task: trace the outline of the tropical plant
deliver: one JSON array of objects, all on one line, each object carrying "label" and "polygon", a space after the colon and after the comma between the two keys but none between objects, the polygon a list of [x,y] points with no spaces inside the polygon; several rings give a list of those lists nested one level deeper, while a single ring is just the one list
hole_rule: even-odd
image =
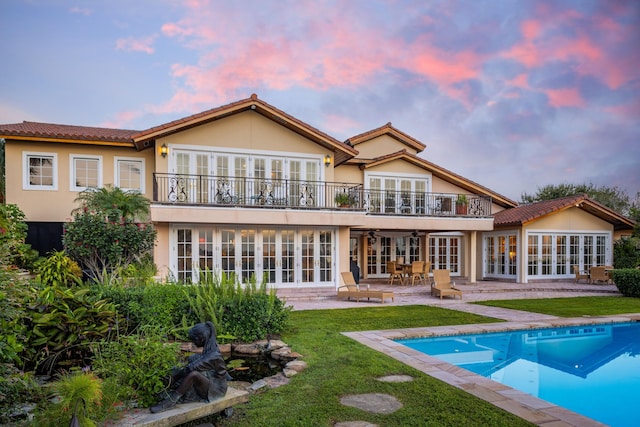
[{"label": "tropical plant", "polygon": [[28,307],[35,298],[37,294],[29,285],[28,280],[18,277],[18,271],[10,269],[6,270],[0,268],[0,365],[4,363],[14,363],[21,366],[23,362],[21,355],[25,348],[28,328]]},{"label": "tropical plant", "polygon": [[25,243],[28,227],[24,220],[25,216],[18,206],[14,204],[2,204],[0,207],[0,265],[14,265],[21,268],[31,269],[38,257],[38,253],[30,245]]},{"label": "tropical plant", "polygon": [[[190,309],[189,303],[184,295],[184,290],[182,285],[171,283],[162,284],[158,283],[147,284],[137,283],[127,286],[118,286],[104,285],[92,287],[92,291],[99,295],[100,299],[107,299],[115,305],[120,316],[126,320],[126,325],[122,325],[120,330],[128,333],[140,328],[151,328],[166,336],[175,336],[175,329],[181,326],[183,317],[189,315]],[[186,322],[196,322],[191,315]]]},{"label": "tropical plant", "polygon": [[37,265],[37,270],[40,281],[44,286],[68,286],[77,285],[82,283],[82,271],[77,263],[66,255],[64,251],[54,251],[46,258],[40,261]]},{"label": "tropical plant", "polygon": [[232,276],[225,275],[219,276],[210,272],[202,273],[198,284],[184,287],[185,296],[188,300],[198,322],[212,321],[216,326],[219,337],[223,342],[231,337],[243,342],[249,342],[264,338],[271,334],[278,334],[286,327],[291,307],[285,307],[284,302],[277,297],[274,289],[268,289],[264,281],[258,286],[254,277],[242,284]]},{"label": "tropical plant", "polygon": [[63,240],[65,251],[82,266],[85,273],[95,282],[104,283],[106,278],[113,279],[117,278],[119,270],[149,254],[152,250],[155,242],[156,232],[150,223],[136,223],[131,219],[123,217],[118,218],[106,217],[104,213],[97,211],[83,210],[75,213],[73,221],[65,225]]},{"label": "tropical plant", "polygon": [[344,191],[341,191],[336,193],[335,197],[335,201],[337,205],[342,206],[349,206],[353,204],[354,202],[353,197],[348,193]]},{"label": "tropical plant", "polygon": [[117,220],[120,218],[142,221],[146,221],[149,214],[150,201],[145,196],[138,192],[134,191],[124,191],[118,187],[107,185],[105,187],[99,188],[90,188],[81,192],[75,200],[81,206],[72,211],[72,214],[78,213],[85,210],[96,211],[106,213],[111,220]]},{"label": "tropical plant", "polygon": [[100,375],[107,376],[119,383],[129,387],[130,394],[122,398],[137,400],[139,406],[149,406],[156,402],[157,395],[167,387],[167,378],[172,368],[178,365],[179,359],[179,343],[166,344],[164,337],[147,331],[146,333],[140,333],[127,336],[120,336],[118,340],[110,341],[102,341],[94,346],[95,356],[93,362],[94,370]]},{"label": "tropical plant", "polygon": [[468,199],[466,195],[464,194],[459,194],[457,197],[456,201],[456,205],[460,206],[465,205],[468,203]]},{"label": "tropical plant", "polygon": [[85,286],[76,286],[72,288],[56,285],[43,287],[26,312],[29,322],[25,332],[26,341],[22,355],[28,368],[47,373],[51,373],[58,364],[71,360],[78,362],[90,356],[90,343],[108,337],[121,321],[118,316],[113,304],[90,293],[90,288]]},{"label": "tropical plant", "polygon": [[72,416],[76,416],[81,426],[93,427],[97,425],[95,421],[101,405],[103,396],[102,387],[102,380],[93,373],[84,371],[76,371],[61,375],[59,379],[53,382],[51,386],[55,403],[47,405],[45,410],[41,411],[36,418],[35,424],[39,426],[50,426],[69,425]]}]

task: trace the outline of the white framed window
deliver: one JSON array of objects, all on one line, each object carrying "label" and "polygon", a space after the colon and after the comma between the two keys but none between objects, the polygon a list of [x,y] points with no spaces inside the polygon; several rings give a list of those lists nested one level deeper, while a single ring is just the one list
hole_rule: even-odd
[{"label": "white framed window", "polygon": [[71,154],[70,157],[70,191],[82,191],[88,188],[97,188],[102,187],[102,157],[98,156]]},{"label": "white framed window", "polygon": [[145,194],[145,164],[144,159],[127,157],[115,157],[114,160],[115,171],[114,169],[115,185],[125,191],[134,191]]},{"label": "white framed window", "polygon": [[23,189],[28,190],[58,190],[57,154],[53,153],[31,152],[23,152]]}]

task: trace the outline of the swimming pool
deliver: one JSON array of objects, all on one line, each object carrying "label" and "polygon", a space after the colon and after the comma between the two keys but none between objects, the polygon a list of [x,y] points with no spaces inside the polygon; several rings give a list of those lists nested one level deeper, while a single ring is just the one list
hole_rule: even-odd
[{"label": "swimming pool", "polygon": [[424,338],[397,339],[398,343],[526,393],[614,427],[637,425],[640,414],[640,407],[637,403],[637,396],[640,391],[640,322],[574,325],[568,327],[516,330],[501,332],[470,334]]},{"label": "swimming pool", "polygon": [[[372,349],[388,356],[416,370],[450,385],[528,421],[537,425],[561,425],[579,427],[604,427],[603,423],[576,412],[474,373],[462,367],[454,365],[401,344],[398,340],[413,338],[435,337],[502,332],[591,325],[606,325],[633,322],[640,322],[640,313],[630,313],[625,315],[567,318],[552,317],[528,321],[513,321],[457,325],[438,326],[346,332],[342,334]],[[594,405],[599,403],[601,395],[589,396],[588,403]],[[637,411],[640,406],[636,404],[630,409]],[[412,374],[408,371],[403,373]]]}]

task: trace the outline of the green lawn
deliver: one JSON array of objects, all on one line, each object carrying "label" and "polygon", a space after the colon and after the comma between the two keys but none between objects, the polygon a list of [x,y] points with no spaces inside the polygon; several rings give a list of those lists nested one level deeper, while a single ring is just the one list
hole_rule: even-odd
[{"label": "green lawn", "polygon": [[[291,314],[291,329],[281,338],[303,355],[310,368],[291,379],[291,384],[250,397],[249,404],[236,408],[232,418],[223,422],[224,426],[332,426],[337,422],[362,420],[382,426],[530,426],[527,422],[474,397],[343,336],[339,332],[350,331],[491,322],[499,320],[455,311],[423,306],[406,306],[402,307],[368,307],[349,309],[297,311]],[[341,405],[340,396],[359,393],[385,393],[393,395],[405,406],[391,415],[377,415]],[[390,374],[407,374],[416,378],[412,383],[381,383],[375,378]]]},{"label": "green lawn", "polygon": [[636,313],[640,313],[640,298],[634,298],[618,296],[613,296],[609,297],[588,297],[566,298],[540,299],[529,300],[525,299],[521,300],[496,300],[476,302],[476,304],[520,310],[564,317],[577,317],[589,315],[591,316]]},{"label": "green lawn", "polygon": [[[500,320],[435,307],[417,306],[369,307],[346,309],[297,311],[291,314],[291,327],[281,338],[302,354],[309,367],[306,371],[292,378],[290,384],[251,397],[248,404],[236,408],[233,418],[221,421],[218,425],[233,426],[332,426],[337,422],[360,420],[383,426],[527,426],[531,424],[515,416],[343,336],[339,332],[493,322]],[[580,297],[532,300],[487,301],[482,304],[563,316],[601,315],[640,312],[640,299],[617,297]],[[354,393],[389,393],[401,401],[405,407],[390,415],[378,415],[343,406],[339,402],[341,396]],[[406,374],[415,377],[415,381],[408,383],[379,383],[375,378],[390,374]]]}]

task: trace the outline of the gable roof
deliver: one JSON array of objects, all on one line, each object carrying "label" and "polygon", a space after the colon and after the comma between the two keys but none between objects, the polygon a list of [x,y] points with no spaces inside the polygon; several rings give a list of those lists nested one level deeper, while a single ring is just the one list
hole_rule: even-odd
[{"label": "gable roof", "polygon": [[20,140],[32,140],[77,143],[90,143],[100,145],[133,146],[132,136],[140,131],[130,130],[55,124],[25,121],[21,123],[0,125],[0,138]]},{"label": "gable roof", "polygon": [[198,113],[145,130],[133,135],[133,139],[137,145],[144,142],[153,140],[200,125],[218,120],[229,116],[248,111],[253,111],[334,152],[334,166],[339,165],[357,154],[356,150],[350,146],[307,124],[296,118],[259,99],[255,93],[251,97]]},{"label": "gable roof", "polygon": [[349,138],[345,142],[355,147],[357,145],[366,142],[383,135],[387,135],[412,148],[419,152],[423,151],[427,146],[414,138],[392,126],[391,122],[389,122],[382,126]]},{"label": "gable roof", "polygon": [[474,194],[483,194],[491,197],[493,202],[505,208],[514,208],[518,203],[514,201],[466,178],[406,151],[405,149],[385,155],[372,159],[353,159],[348,162],[351,164],[360,164],[360,169],[366,169],[381,165],[396,160],[403,160],[429,171],[432,175],[444,180],[452,183]]},{"label": "gable roof", "polygon": [[621,230],[633,228],[635,222],[632,220],[591,199],[585,193],[576,195],[533,203],[525,204],[499,212],[494,215],[494,226],[498,227],[513,226],[521,226],[540,219],[547,216],[560,212],[573,207],[577,207],[612,224],[615,230]]}]

